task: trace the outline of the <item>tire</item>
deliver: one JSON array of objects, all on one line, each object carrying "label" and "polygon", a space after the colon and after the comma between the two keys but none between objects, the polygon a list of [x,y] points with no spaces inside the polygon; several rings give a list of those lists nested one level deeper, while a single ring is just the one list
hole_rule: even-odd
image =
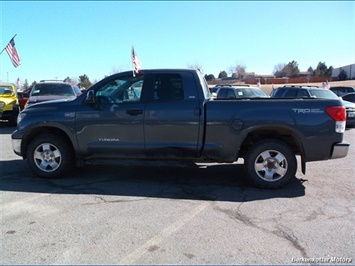
[{"label": "tire", "polygon": [[285,185],[293,178],[294,178],[297,170],[297,160],[291,148],[283,142],[276,140],[272,140],[267,140],[261,141],[253,145],[247,153],[245,158],[244,167],[249,180],[258,187],[263,188],[270,188],[274,189],[279,188]]},{"label": "tire", "polygon": [[17,117],[12,116],[10,117],[9,117],[8,121],[8,125],[11,127],[16,127],[17,125]]},{"label": "tire", "polygon": [[73,152],[69,144],[63,137],[53,134],[42,134],[37,137],[31,141],[28,147],[27,152],[27,161],[29,166],[34,173],[41,177],[50,179],[54,178],[63,177],[66,173],[72,169],[73,165],[74,157]]},{"label": "tire", "polygon": [[9,116],[8,119],[8,125],[12,127],[16,127],[17,125],[17,117],[20,112],[20,110],[18,106]]}]

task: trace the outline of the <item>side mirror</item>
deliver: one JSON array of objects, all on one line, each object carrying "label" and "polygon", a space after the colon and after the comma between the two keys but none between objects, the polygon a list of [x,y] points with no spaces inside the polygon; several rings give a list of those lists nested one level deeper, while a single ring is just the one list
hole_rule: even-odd
[{"label": "side mirror", "polygon": [[93,90],[89,91],[87,92],[89,93],[87,93],[85,102],[88,104],[94,104],[95,102],[95,94]]}]

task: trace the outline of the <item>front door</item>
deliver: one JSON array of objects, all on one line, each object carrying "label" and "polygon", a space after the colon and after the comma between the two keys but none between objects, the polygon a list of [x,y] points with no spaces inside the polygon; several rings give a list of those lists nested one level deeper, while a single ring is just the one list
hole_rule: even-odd
[{"label": "front door", "polygon": [[94,103],[83,103],[78,107],[77,114],[77,140],[82,154],[97,158],[104,157],[120,158],[139,157],[144,157],[145,150],[143,126],[144,110],[145,104],[141,102],[141,92],[144,85],[144,75],[138,75],[135,76],[131,75],[125,76],[115,75],[110,79],[94,88]]}]

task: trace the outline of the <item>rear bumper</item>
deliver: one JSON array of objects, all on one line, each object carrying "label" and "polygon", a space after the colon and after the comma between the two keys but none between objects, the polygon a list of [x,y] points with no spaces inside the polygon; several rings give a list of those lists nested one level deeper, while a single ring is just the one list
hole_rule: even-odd
[{"label": "rear bumper", "polygon": [[332,154],[330,159],[334,159],[343,158],[347,156],[349,150],[350,144],[346,142],[342,142],[334,145],[333,148]]}]

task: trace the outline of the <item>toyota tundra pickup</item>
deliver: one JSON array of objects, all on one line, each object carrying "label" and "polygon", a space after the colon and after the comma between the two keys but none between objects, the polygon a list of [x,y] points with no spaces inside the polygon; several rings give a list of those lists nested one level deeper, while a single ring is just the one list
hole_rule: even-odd
[{"label": "toyota tundra pickup", "polygon": [[343,140],[346,123],[345,109],[340,99],[284,99],[256,98],[216,99],[210,95],[208,85],[200,72],[192,69],[158,69],[153,70],[141,70],[140,73],[124,72],[107,77],[96,84],[74,100],[59,100],[36,104],[25,109],[18,116],[18,127],[12,134],[12,144],[15,153],[27,160],[30,169],[40,177],[53,178],[65,176],[74,165],[81,167],[87,164],[105,164],[131,162],[152,162],[164,160],[202,162],[233,163],[242,157],[246,174],[255,186],[267,188],[278,188],[289,182],[295,175],[298,167],[296,156],[300,156],[302,171],[305,175],[306,162],[317,161],[346,157],[350,144]]}]

